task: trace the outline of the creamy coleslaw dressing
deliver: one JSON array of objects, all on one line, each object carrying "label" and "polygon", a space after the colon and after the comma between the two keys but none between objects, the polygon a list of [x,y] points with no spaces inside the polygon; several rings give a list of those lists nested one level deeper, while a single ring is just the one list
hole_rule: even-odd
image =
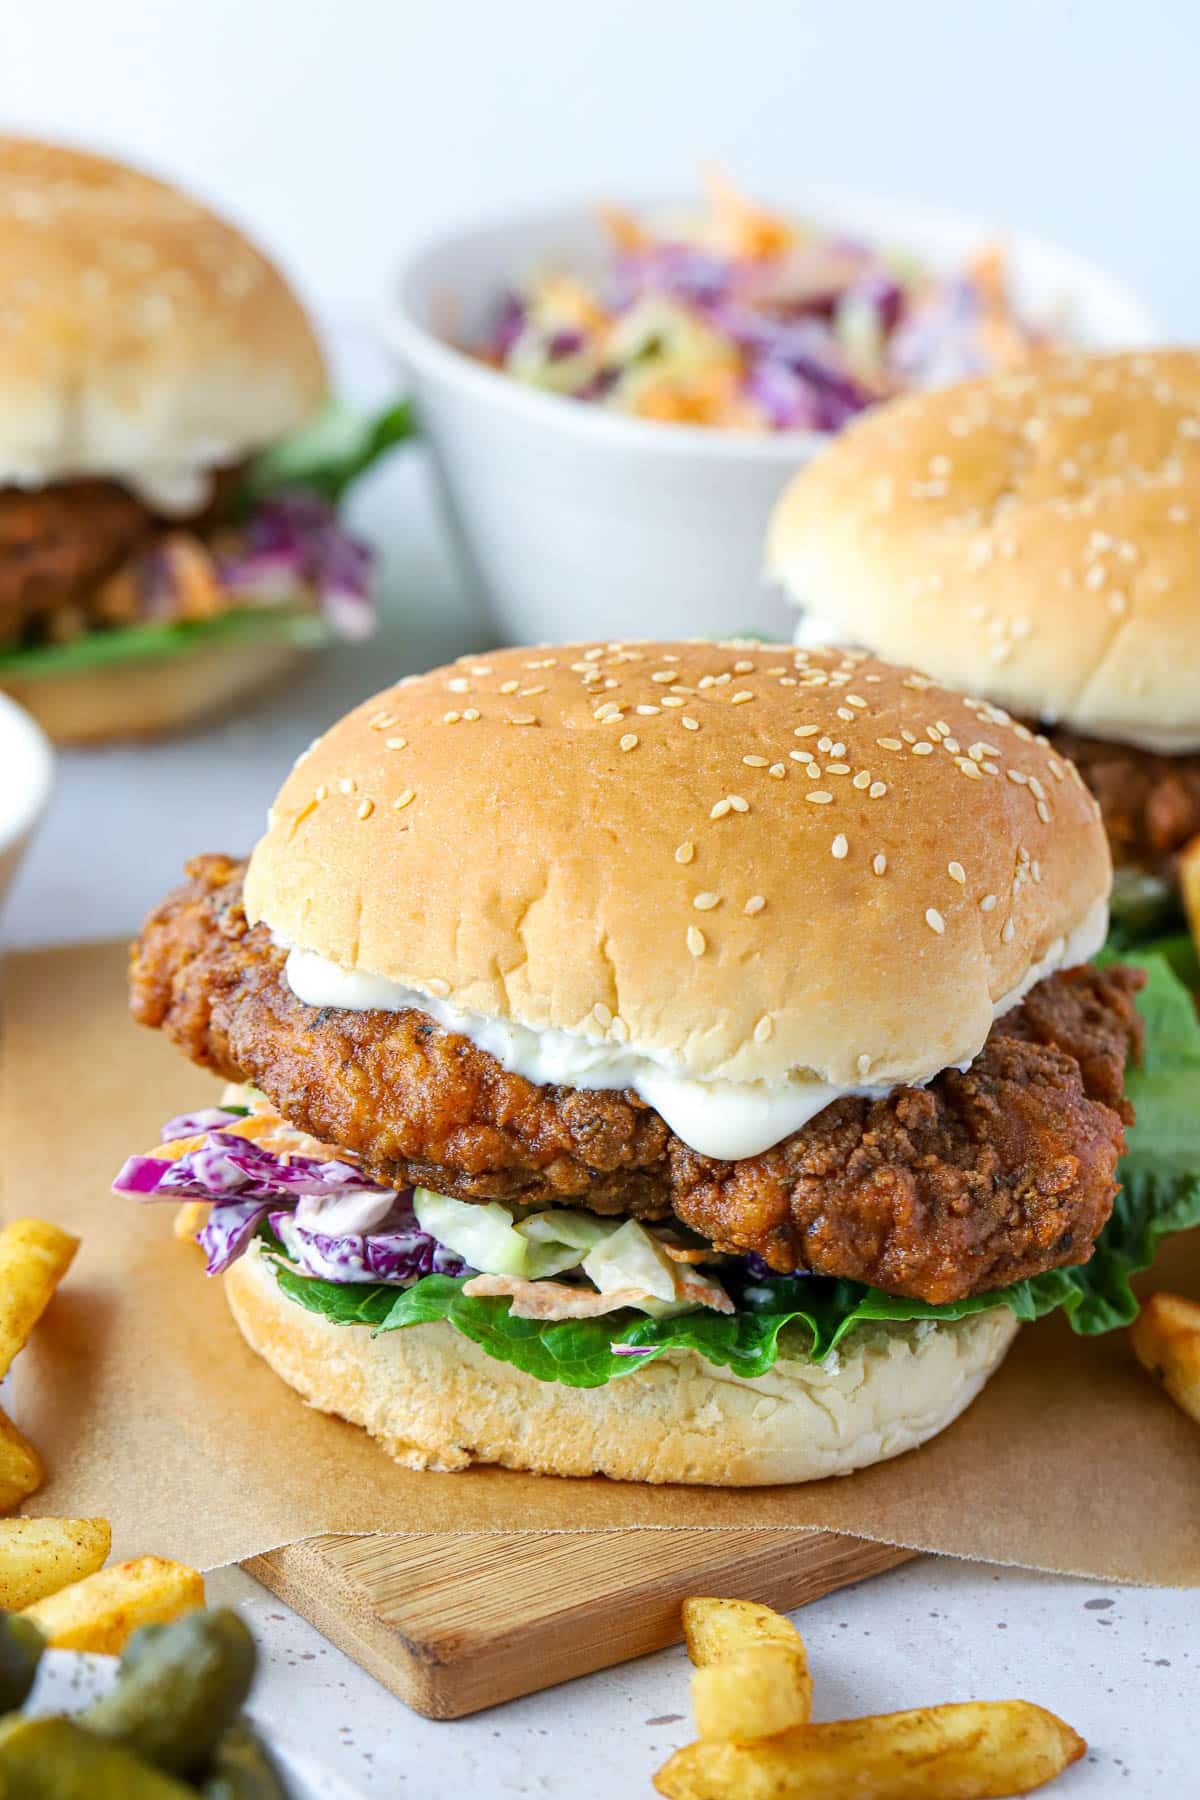
[{"label": "creamy coleslaw dressing", "polygon": [[[763,1153],[802,1127],[834,1101],[847,1096],[883,1099],[895,1084],[842,1086],[795,1074],[780,1083],[704,1080],[637,1048],[554,1028],[536,1029],[511,1020],[465,1012],[449,1002],[390,979],[345,969],[312,951],[291,948],[285,971],[291,991],[306,1005],[353,1011],[420,1011],[492,1056],[506,1069],[538,1085],[560,1085],[582,1089],[632,1090],[660,1114],[672,1131],[699,1154],[730,1162]],[[1108,903],[1102,898],[1067,937],[1056,940],[1020,984],[996,1004],[993,1017],[999,1017],[1045,976],[1090,958],[1107,935]],[[925,1085],[942,1071],[936,1068],[907,1085]],[[964,1064],[964,1069],[982,1047],[982,1040]]]}]

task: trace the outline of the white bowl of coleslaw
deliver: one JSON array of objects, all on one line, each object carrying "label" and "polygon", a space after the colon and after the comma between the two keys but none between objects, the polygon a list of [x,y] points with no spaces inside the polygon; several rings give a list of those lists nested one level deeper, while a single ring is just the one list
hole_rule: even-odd
[{"label": "white bowl of coleslaw", "polygon": [[[613,270],[612,222],[579,207],[463,230],[423,248],[401,272],[386,332],[409,375],[449,521],[470,578],[506,642],[529,643],[583,637],[723,635],[748,630],[790,635],[789,610],[761,579],[762,539],[771,507],[792,472],[830,440],[831,430],[868,398],[969,373],[977,349],[964,338],[953,310],[970,285],[954,278],[985,245],[1002,242],[1007,313],[998,322],[1036,347],[1046,341],[1129,348],[1159,340],[1150,308],[1112,274],[1059,246],[967,216],[834,189],[809,189],[792,199],[796,217],[821,223],[803,236],[804,251],[865,257],[858,295],[881,275],[906,283],[906,334],[879,329],[863,351],[862,313],[824,312],[825,298],[763,331],[729,290],[705,290],[707,244],[696,244],[700,272],[667,270],[665,298],[655,260],[684,230],[685,209],[660,207],[615,218],[618,233],[648,218],[667,220],[648,251],[622,252],[620,299],[610,307],[593,304]],[[780,217],[733,197],[764,230]],[[923,364],[912,382],[897,370],[904,355]],[[901,245],[904,257],[862,249]]]},{"label": "white bowl of coleslaw", "polygon": [[0,693],[0,904],[10,883],[34,829],[49,800],[52,783],[53,758],[49,743],[35,722],[15,703]]}]

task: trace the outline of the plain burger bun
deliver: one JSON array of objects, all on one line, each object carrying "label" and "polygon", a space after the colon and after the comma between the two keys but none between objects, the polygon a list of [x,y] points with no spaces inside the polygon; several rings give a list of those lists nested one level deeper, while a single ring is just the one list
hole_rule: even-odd
[{"label": "plain burger bun", "polygon": [[1054,966],[1085,960],[1102,941],[1111,862],[1095,805],[1070,765],[992,708],[866,656],[753,643],[646,643],[506,650],[468,658],[387,690],[349,714],[303,755],[282,789],[247,873],[245,909],[284,942],[481,1014],[621,1044],[700,1078],[777,1082],[800,1070],[843,1088],[917,1081],[978,1054],[997,1006]]},{"label": "plain burger bun", "polygon": [[767,570],[844,642],[866,645],[885,657],[920,659],[941,681],[988,696],[1018,715],[1169,753],[1200,750],[1200,354],[1184,349],[1153,353],[1048,355],[1026,370],[905,398],[869,413],[796,477],[779,502],[768,533]]},{"label": "plain burger bun", "polygon": [[49,677],[4,676],[3,691],[31,713],[54,743],[62,746],[95,744],[118,739],[155,738],[212,718],[295,673],[311,653],[305,647],[268,633],[249,641],[198,643],[186,652],[158,659],[139,658]]},{"label": "plain burger bun", "polygon": [[181,510],[198,471],[234,464],[308,420],[325,397],[327,378],[323,357],[305,310],[277,268],[235,228],[173,187],[114,161],[70,149],[12,137],[0,139],[0,449],[0,483],[34,487],[88,475],[118,480],[165,504],[178,492]]},{"label": "plain burger bun", "polygon": [[479,1462],[566,1476],[600,1475],[643,1482],[741,1486],[804,1481],[853,1471],[907,1451],[938,1434],[966,1408],[1002,1361],[1018,1326],[1004,1306],[948,1324],[923,1322],[860,1329],[823,1364],[781,1359],[764,1377],[740,1380],[689,1351],[674,1351],[599,1388],[583,1389],[542,1381],[490,1356],[445,1322],[422,1324],[372,1336],[369,1327],[337,1325],[283,1296],[261,1245],[256,1244],[222,1277],[233,1315],[250,1347],[313,1406],[364,1427],[398,1463],[413,1469],[457,1470]]}]

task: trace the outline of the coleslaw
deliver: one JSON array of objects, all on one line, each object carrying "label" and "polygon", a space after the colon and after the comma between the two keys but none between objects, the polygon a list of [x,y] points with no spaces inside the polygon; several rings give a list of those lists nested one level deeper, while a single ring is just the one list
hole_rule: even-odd
[{"label": "coleslaw", "polygon": [[610,254],[600,271],[543,267],[504,294],[474,355],[515,379],[554,394],[662,422],[748,431],[837,431],[859,412],[898,393],[1018,365],[1032,353],[1062,339],[1062,333],[1020,315],[1013,303],[1002,249],[986,245],[959,274],[947,278],[920,266],[913,258],[771,211],[742,194],[720,170],[704,174],[705,208],[700,213],[641,218],[615,206],[600,209]]}]

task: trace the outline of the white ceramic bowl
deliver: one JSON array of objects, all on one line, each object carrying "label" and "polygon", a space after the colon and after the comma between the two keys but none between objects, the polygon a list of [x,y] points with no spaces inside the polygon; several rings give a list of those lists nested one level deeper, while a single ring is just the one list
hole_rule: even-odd
[{"label": "white ceramic bowl", "polygon": [[0,904],[37,822],[49,799],[52,783],[53,758],[49,743],[35,722],[8,697],[0,693]]},{"label": "white ceramic bowl", "polygon": [[[761,581],[762,541],[771,506],[792,472],[828,441],[818,433],[747,434],[643,421],[529,388],[465,355],[450,342],[447,328],[470,340],[512,279],[548,261],[596,268],[605,254],[599,227],[578,207],[465,230],[426,247],[410,259],[400,277],[385,331],[410,376],[450,524],[475,585],[504,640],[519,643],[593,636],[732,634],[743,628],[790,633],[787,608]],[[1159,336],[1150,309],[1112,275],[1067,250],[966,216],[822,188],[791,196],[791,211],[877,243],[909,249],[934,268],[954,271],[979,245],[998,236],[1007,246],[1016,299],[1034,318],[1065,311],[1070,333],[1088,347],[1133,347]]]}]

